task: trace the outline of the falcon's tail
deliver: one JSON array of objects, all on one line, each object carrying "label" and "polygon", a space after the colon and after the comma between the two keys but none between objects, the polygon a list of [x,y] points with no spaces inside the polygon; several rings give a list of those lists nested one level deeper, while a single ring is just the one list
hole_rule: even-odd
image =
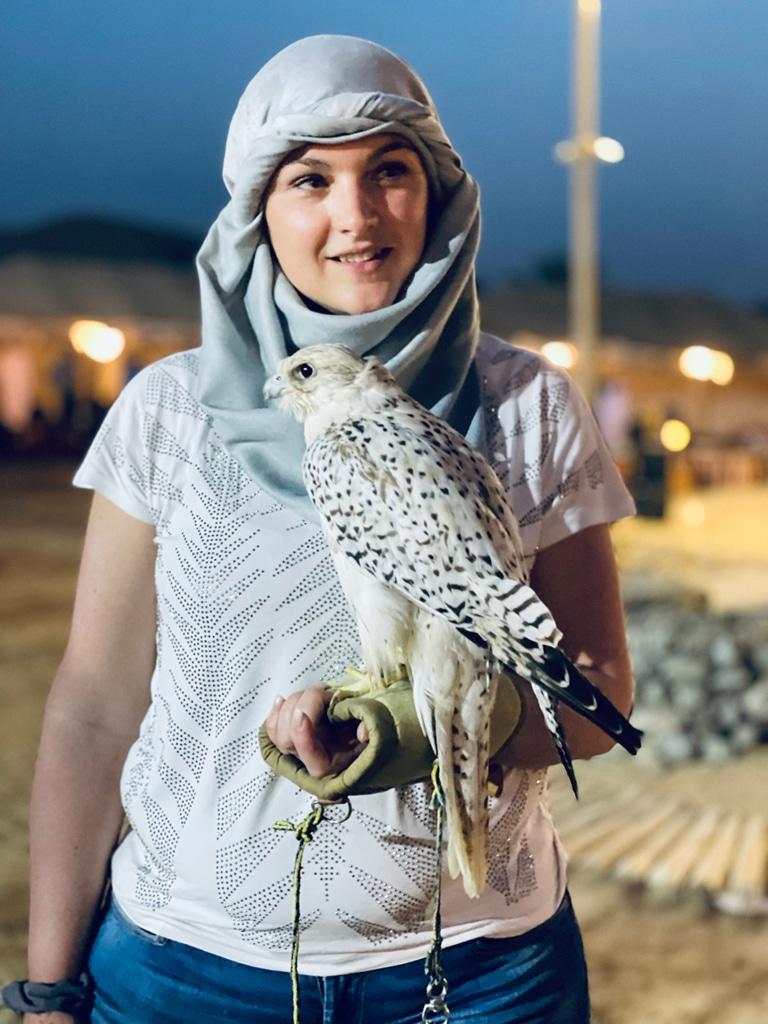
[{"label": "falcon's tail", "polygon": [[448,869],[452,877],[462,876],[465,890],[469,896],[477,896],[485,888],[487,872],[488,784],[490,713],[495,697],[497,666],[489,651],[481,651],[458,635],[448,623],[433,616],[426,617],[419,630],[414,629],[407,659],[413,687],[415,705],[423,730],[436,754],[445,801]]},{"label": "falcon's tail", "polygon": [[560,759],[571,785],[574,795],[578,800],[579,792],[578,783],[565,736],[556,713],[556,704],[547,690],[532,682],[532,689],[543,715],[546,724],[552,737]]},{"label": "falcon's tail", "polygon": [[[642,732],[634,727],[602,692],[594,686],[561,649],[546,641],[518,636],[500,638],[502,630],[494,629],[491,649],[496,657],[509,671],[530,683],[552,736],[574,792],[578,797],[578,788],[566,740],[556,714],[557,701],[561,701],[604,731],[631,754],[635,755],[641,746]],[[476,633],[460,630],[466,638],[484,648],[489,645]]]},{"label": "falcon's tail", "polygon": [[498,675],[491,667],[491,659],[487,659],[480,672],[470,664],[457,666],[456,700],[451,715],[435,716],[435,728],[441,784],[445,795],[447,826],[447,859],[449,874],[454,878],[461,874],[465,891],[469,897],[477,897],[485,887],[487,877],[488,785],[490,726],[490,710],[493,706]]}]

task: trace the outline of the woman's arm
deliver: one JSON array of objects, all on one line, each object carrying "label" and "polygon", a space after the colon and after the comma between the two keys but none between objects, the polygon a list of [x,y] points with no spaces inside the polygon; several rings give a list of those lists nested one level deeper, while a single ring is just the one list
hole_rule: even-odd
[{"label": "woman's arm", "polygon": [[71,631],[66,651],[47,700],[34,778],[30,817],[31,889],[28,978],[45,982],[77,974],[82,969],[86,945],[123,816],[118,785],[122,766],[149,703],[149,684],[155,660],[154,527],[130,516],[99,494],[94,494],[78,580]]},{"label": "woman's arm", "polygon": [[[627,647],[618,575],[608,525],[596,525],[573,535],[539,552],[531,576],[531,586],[550,610],[563,635],[561,646],[586,676],[627,716],[631,707],[633,692],[631,667]],[[524,707],[523,724],[495,759],[508,767],[539,767],[559,763],[559,758],[530,686],[522,684],[520,688]],[[615,744],[611,737],[560,702],[558,714],[573,759],[587,758],[606,752]]]}]

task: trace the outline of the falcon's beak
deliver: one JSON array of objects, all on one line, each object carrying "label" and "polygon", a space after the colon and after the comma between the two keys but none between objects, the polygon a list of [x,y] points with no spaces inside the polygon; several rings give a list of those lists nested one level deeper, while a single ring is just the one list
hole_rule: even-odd
[{"label": "falcon's beak", "polygon": [[266,400],[278,398],[288,390],[288,387],[278,373],[267,380],[263,388],[263,395]]}]

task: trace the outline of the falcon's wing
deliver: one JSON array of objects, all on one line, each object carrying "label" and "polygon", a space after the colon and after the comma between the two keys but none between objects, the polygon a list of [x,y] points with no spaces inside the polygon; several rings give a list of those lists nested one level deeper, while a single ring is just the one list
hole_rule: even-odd
[{"label": "falcon's wing", "polygon": [[331,544],[368,574],[442,617],[475,642],[489,645],[497,658],[528,681],[546,690],[612,735],[633,754],[640,745],[640,734],[557,647],[561,636],[549,611],[525,581],[518,530],[502,487],[491,467],[454,431],[433,416],[412,413],[405,417],[391,414],[346,421],[320,435],[305,452],[304,475],[307,489],[325,524]]},{"label": "falcon's wing", "polygon": [[403,592],[409,599],[448,619],[459,629],[483,632],[477,617],[478,599],[502,601],[509,629],[556,644],[560,636],[548,611],[525,582],[525,570],[517,525],[502,486],[491,467],[449,426],[419,410],[405,415],[388,415],[346,421],[319,436],[305,453],[304,476],[307,489],[325,524],[331,543],[373,577]]}]

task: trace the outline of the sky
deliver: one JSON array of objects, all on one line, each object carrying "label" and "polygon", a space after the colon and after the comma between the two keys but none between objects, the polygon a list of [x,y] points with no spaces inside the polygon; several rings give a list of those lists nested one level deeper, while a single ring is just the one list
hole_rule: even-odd
[{"label": "sky", "polygon": [[[91,212],[176,228],[202,236],[226,200],[220,169],[227,127],[240,93],[258,68],[278,50],[300,36],[332,31],[372,38],[407,59],[424,78],[452,140],[481,186],[484,227],[478,267],[481,281],[490,285],[527,274],[540,259],[563,253],[567,245],[567,173],[552,157],[552,146],[569,135],[572,0],[312,0],[3,0],[0,12],[0,229],[25,227],[55,216]],[[606,283],[618,287],[705,290],[742,303],[768,303],[768,4],[763,0],[603,0],[600,133],[618,138],[627,150],[624,163],[600,168],[601,262]]]}]

